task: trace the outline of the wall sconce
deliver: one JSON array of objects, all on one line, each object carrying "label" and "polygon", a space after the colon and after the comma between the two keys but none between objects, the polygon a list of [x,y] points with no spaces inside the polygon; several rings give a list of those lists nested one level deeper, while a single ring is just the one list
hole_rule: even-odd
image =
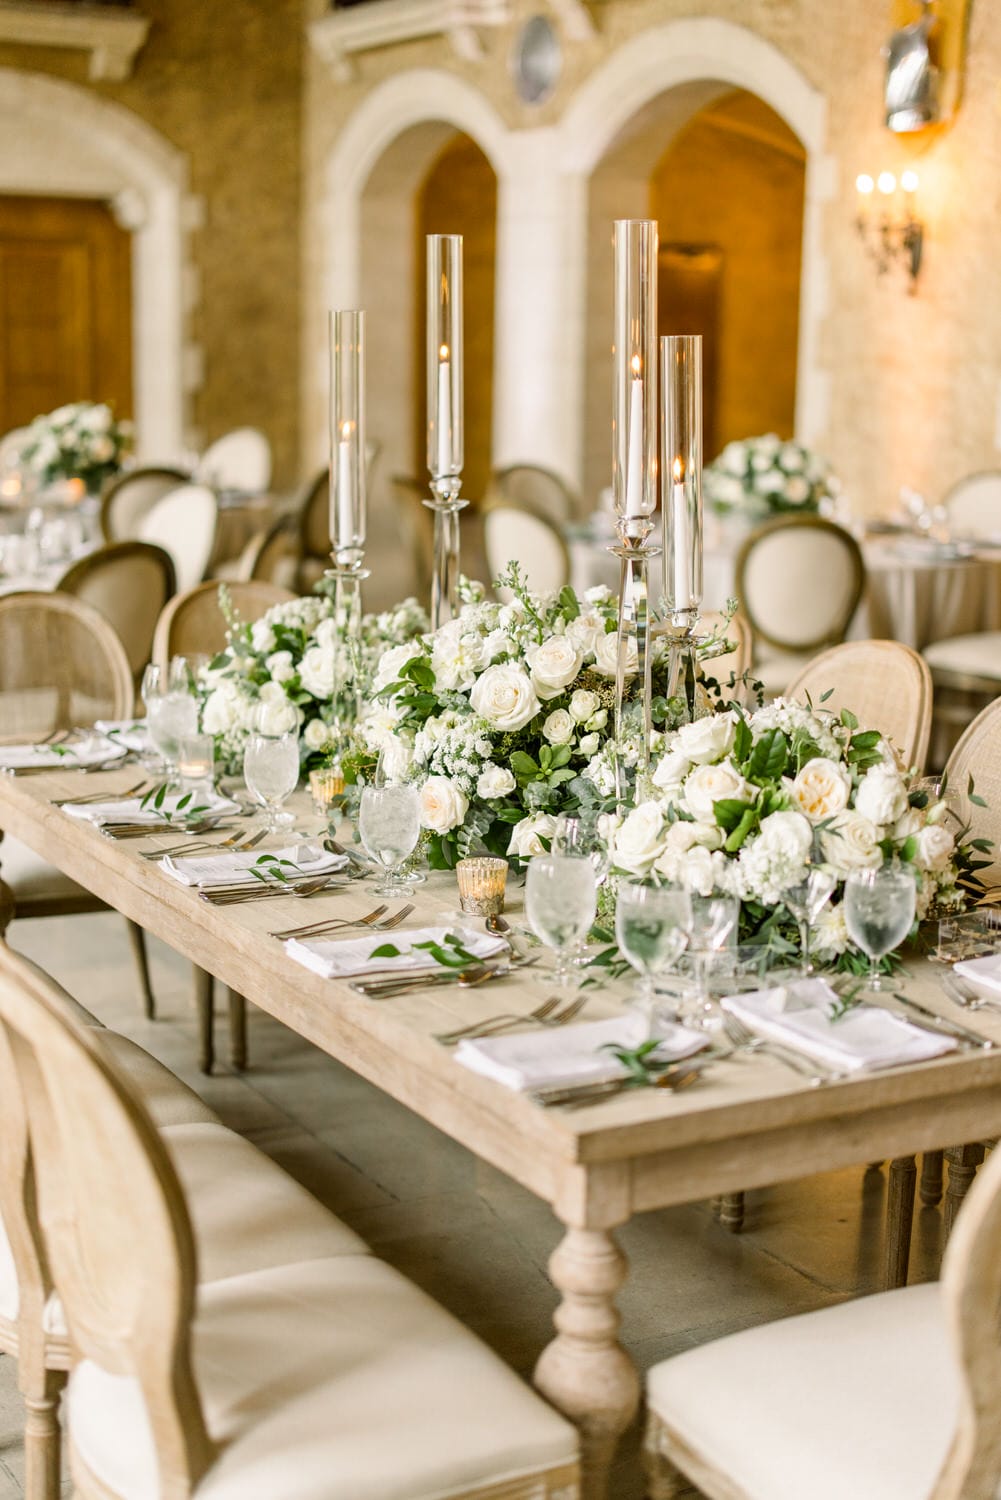
[{"label": "wall sconce", "polygon": [[[878,274],[884,275],[894,261],[903,261],[910,278],[910,293],[914,293],[922,262],[924,226],[914,212],[918,180],[917,173],[909,169],[900,174],[899,185],[894,173],[882,171],[875,180],[869,174],[860,174],[856,180],[857,200],[858,204],[856,226],[866,250],[876,264]],[[902,211],[898,206],[898,187],[903,196]]]}]

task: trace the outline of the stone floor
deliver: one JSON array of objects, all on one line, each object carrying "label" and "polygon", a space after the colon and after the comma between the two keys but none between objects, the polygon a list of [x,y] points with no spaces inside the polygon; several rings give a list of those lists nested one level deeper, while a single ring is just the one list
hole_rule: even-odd
[{"label": "stone floor", "polygon": [[[548,1338],[556,1299],[545,1266],[560,1232],[548,1209],[519,1187],[261,1013],[251,1014],[251,1071],[239,1077],[221,1068],[208,1080],[195,1069],[195,1030],[188,965],[154,939],[150,945],[159,1021],[142,1020],[122,919],[112,914],[14,924],[12,944],[45,966],[103,1021],[139,1041],[200,1092],[224,1120],[269,1153],[357,1230],[379,1255],[421,1285],[527,1377]],[[821,1307],[879,1287],[886,1177],[882,1172],[850,1170],[749,1195],[746,1231],[737,1237],[719,1228],[704,1204],[637,1217],[619,1236],[633,1269],[621,1300],[624,1343],[641,1367],[716,1336],[787,1314]],[[11,1361],[0,1356],[0,1500],[21,1498],[20,1405]],[[927,1279],[937,1273],[941,1215],[923,1208],[916,1221],[911,1279]],[[614,1476],[609,1500],[638,1500],[643,1492],[635,1432],[629,1434]],[[218,1046],[226,1052],[221,1020]]]}]

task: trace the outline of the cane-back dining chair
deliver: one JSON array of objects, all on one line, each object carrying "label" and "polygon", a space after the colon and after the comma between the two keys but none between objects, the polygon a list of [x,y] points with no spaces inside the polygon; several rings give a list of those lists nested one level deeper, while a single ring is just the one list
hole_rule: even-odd
[{"label": "cane-back dining chair", "polygon": [[215,551],[218,516],[217,496],[212,489],[200,484],[186,484],[167,492],[143,517],[138,528],[139,539],[164,547],[174,562],[178,589],[189,590],[205,578]]},{"label": "cane-back dining chair", "polygon": [[[294,517],[283,516],[251,538],[242,552],[232,573],[234,579],[247,582],[256,581],[275,584],[291,590],[295,587],[302,559],[301,543],[298,523]],[[228,576],[221,570],[219,576]]]},{"label": "cane-back dining chair", "polygon": [[573,491],[557,473],[544,467],[528,464],[516,464],[493,472],[490,477],[488,495],[491,499],[500,498],[517,507],[524,508],[544,516],[559,527],[573,518],[577,502]]},{"label": "cane-back dining chair", "polygon": [[844,708],[854,713],[863,729],[876,729],[895,746],[904,767],[924,771],[932,720],[932,684],[930,671],[921,656],[909,646],[893,640],[847,641],[828,649],[809,662],[787,687],[784,695],[792,700],[810,700],[814,707],[838,714]]},{"label": "cane-back dining chair", "polygon": [[[0,600],[0,722],[3,738],[12,741],[38,741],[56,731],[91,726],[99,719],[118,720],[132,717],[134,705],[133,677],[125,650],[112,627],[95,608],[65,593],[12,593]],[[18,918],[91,913],[106,910],[105,904],[19,841],[5,836],[0,843],[0,874],[14,892]],[[154,1008],[142,927],[130,921],[126,924],[140,979],[146,1016],[152,1017]]]},{"label": "cane-back dining chair", "polygon": [[[140,1097],[87,1029],[74,1024],[40,982],[0,953],[0,1010],[26,1111],[31,1170],[37,1186],[37,1210],[30,1206],[68,1329],[72,1363],[67,1398],[67,1427],[75,1500],[328,1500],[332,1494],[392,1500],[577,1500],[577,1433],[459,1323],[364,1247],[329,1214],[325,1248],[320,1233],[292,1233],[272,1215],[261,1219],[262,1233],[287,1245],[286,1257],[208,1281],[191,1195],[185,1191],[179,1149],[156,1129]],[[258,1258],[245,1217],[234,1250]],[[256,1196],[242,1183],[240,1199]]]},{"label": "cane-back dining chair", "polygon": [[865,581],[865,565],[855,537],[832,522],[816,516],[780,516],[752,530],[740,548],[736,564],[736,591],[741,610],[751,625],[755,645],[754,672],[770,698],[782,694],[796,674],[818,651],[843,639],[861,599]]},{"label": "cane-back dining chair", "polygon": [[101,533],[107,542],[121,541],[138,537],[141,523],[145,516],[164,495],[189,481],[190,475],[178,467],[166,466],[143,466],[124,471],[108,481],[102,491],[100,517]]},{"label": "cane-back dining chair", "polygon": [[151,658],[154,628],[162,611],[175,592],[176,584],[173,561],[165,549],[146,542],[130,540],[107,545],[85,556],[72,565],[59,581],[57,589],[92,604],[112,625],[125,647],[134,681],[138,688],[145,666]]}]

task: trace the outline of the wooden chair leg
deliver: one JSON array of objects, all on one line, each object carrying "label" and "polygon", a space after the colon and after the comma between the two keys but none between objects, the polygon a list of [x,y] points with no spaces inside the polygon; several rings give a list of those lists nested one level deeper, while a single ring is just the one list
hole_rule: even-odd
[{"label": "wooden chair leg", "polygon": [[887,1205],[885,1275],[885,1288],[890,1289],[906,1286],[907,1282],[916,1177],[916,1161],[914,1156],[906,1156],[891,1161]]},{"label": "wooden chair leg", "polygon": [[694,1496],[698,1494],[691,1482],[666,1454],[666,1433],[660,1420],[652,1411],[648,1417],[642,1455],[647,1484],[647,1500],[680,1500],[684,1496]]},{"label": "wooden chair leg", "polygon": [[59,1500],[61,1489],[61,1439],[58,1415],[60,1397],[66,1378],[62,1372],[46,1372],[44,1393],[25,1394],[24,1460],[25,1464],[25,1500]]},{"label": "wooden chair leg", "polygon": [[246,1070],[248,1054],[247,1035],[247,1002],[241,994],[229,987],[228,992],[228,1006],[230,1030],[230,1055],[233,1068],[241,1072]]},{"label": "wooden chair leg", "polygon": [[212,1074],[214,1062],[214,1033],[213,1029],[214,1013],[213,978],[210,973],[194,966],[195,1001],[199,1032],[199,1069],[206,1074]]},{"label": "wooden chair leg", "polygon": [[151,987],[144,929],[137,923],[127,920],[127,927],[129,939],[139,976],[141,992],[142,992],[145,1017],[150,1020],[155,1019],[155,1002]]},{"label": "wooden chair leg", "polygon": [[745,1195],[742,1191],[737,1193],[726,1194],[721,1197],[718,1217],[722,1226],[733,1233],[738,1233],[742,1229],[745,1215]]},{"label": "wooden chair leg", "polygon": [[984,1143],[975,1143],[970,1145],[948,1148],[944,1154],[949,1166],[948,1183],[944,1204],[943,1217],[944,1236],[948,1238],[957,1214],[976,1173],[976,1168],[984,1161],[985,1151]]},{"label": "wooden chair leg", "polygon": [[919,1188],[920,1200],[925,1206],[934,1207],[941,1201],[943,1192],[943,1174],[944,1152],[939,1150],[924,1152]]}]

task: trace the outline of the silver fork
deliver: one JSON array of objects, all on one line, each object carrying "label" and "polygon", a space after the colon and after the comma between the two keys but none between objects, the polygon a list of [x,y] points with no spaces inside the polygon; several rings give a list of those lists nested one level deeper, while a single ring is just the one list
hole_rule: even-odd
[{"label": "silver fork", "polygon": [[384,903],[364,916],[356,919],[336,918],[325,921],[287,929],[272,931],[269,935],[278,939],[285,939],[323,935],[328,932],[334,932],[351,928],[370,927],[388,910],[387,905]]},{"label": "silver fork", "polygon": [[110,795],[106,792],[97,792],[53,800],[52,805],[59,807],[77,805],[83,805],[96,802],[106,802],[111,803],[129,800],[133,797],[143,794],[149,784],[147,778],[143,778],[132,787],[118,794]]},{"label": "silver fork", "polygon": [[150,851],[140,851],[140,858],[153,861],[160,860],[165,856],[192,855],[203,853],[211,857],[217,851],[247,852],[257,846],[267,835],[268,829],[263,829],[250,836],[239,830],[220,842],[208,844],[190,841],[166,848]]},{"label": "silver fork", "polygon": [[755,1035],[735,1016],[727,1011],[724,1015],[724,1030],[736,1052],[764,1051],[800,1075],[808,1079],[811,1087],[818,1087],[827,1082],[835,1081],[844,1075],[832,1069],[821,1069],[813,1062],[771,1040]]},{"label": "silver fork", "polygon": [[1001,1009],[1001,999],[993,999],[978,992],[973,991],[953,973],[943,972],[938,975],[941,986],[949,998],[961,1008],[974,1011],[984,1008],[995,1010]]},{"label": "silver fork", "polygon": [[502,1016],[453,1032],[435,1035],[435,1040],[446,1046],[454,1045],[461,1040],[488,1037],[527,1023],[532,1023],[548,1028],[556,1028],[566,1024],[575,1018],[586,1005],[588,996],[579,996],[559,1010],[555,1010],[560,1004],[560,996],[553,996],[530,1014]]}]

